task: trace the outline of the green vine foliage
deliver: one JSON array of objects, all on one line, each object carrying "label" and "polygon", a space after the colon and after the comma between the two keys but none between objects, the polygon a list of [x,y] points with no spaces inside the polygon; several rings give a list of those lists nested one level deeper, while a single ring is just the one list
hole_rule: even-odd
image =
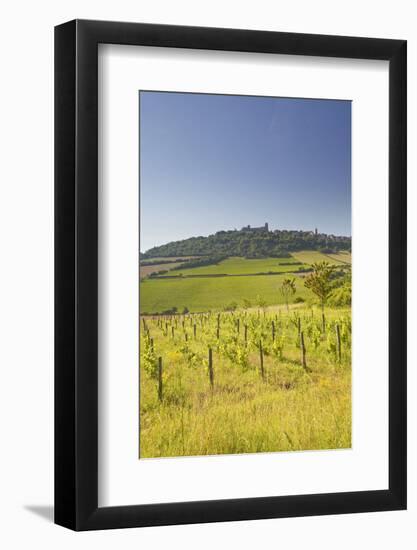
[{"label": "green vine foliage", "polygon": [[143,344],[144,348],[142,352],[142,356],[143,366],[145,370],[151,378],[156,379],[158,375],[158,367],[157,358],[154,350],[151,344],[150,338],[145,338]]},{"label": "green vine foliage", "polygon": [[283,354],[285,341],[285,337],[284,333],[282,333],[278,336],[276,336],[275,340],[272,345],[271,348],[271,353],[280,360],[284,359],[283,358]]}]

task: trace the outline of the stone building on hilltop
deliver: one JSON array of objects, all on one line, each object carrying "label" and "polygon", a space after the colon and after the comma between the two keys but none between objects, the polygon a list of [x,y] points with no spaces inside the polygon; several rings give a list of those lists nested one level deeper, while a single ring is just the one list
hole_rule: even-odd
[{"label": "stone building on hilltop", "polygon": [[242,227],[241,231],[252,232],[269,232],[269,227],[267,221],[264,226],[258,227],[252,227],[249,225]]}]

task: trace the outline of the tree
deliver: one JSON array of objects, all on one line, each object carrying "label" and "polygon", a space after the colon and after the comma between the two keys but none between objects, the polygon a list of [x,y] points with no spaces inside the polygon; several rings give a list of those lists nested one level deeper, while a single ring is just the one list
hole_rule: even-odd
[{"label": "tree", "polygon": [[323,333],[325,330],[324,307],[332,290],[331,275],[332,277],[333,267],[325,261],[322,262],[314,263],[312,267],[313,271],[307,276],[304,283],[306,288],[308,288],[319,298],[322,311],[323,329]]},{"label": "tree", "polygon": [[351,278],[351,274],[347,273],[343,278],[340,284],[334,284],[333,288],[328,298],[328,302],[331,306],[342,307],[351,305],[352,295]]},{"label": "tree", "polygon": [[257,306],[263,310],[265,313],[265,310],[267,306],[267,302],[261,295],[257,295],[256,298],[256,302]]},{"label": "tree", "polygon": [[289,311],[289,298],[295,294],[296,292],[295,278],[285,278],[282,283],[281,287],[280,288],[280,292],[283,297],[286,304],[287,312]]}]

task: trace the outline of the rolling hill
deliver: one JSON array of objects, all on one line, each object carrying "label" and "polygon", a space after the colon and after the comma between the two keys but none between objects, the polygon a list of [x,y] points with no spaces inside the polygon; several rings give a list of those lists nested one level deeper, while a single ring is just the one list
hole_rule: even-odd
[{"label": "rolling hill", "polygon": [[166,258],[190,256],[213,256],[255,258],[278,257],[284,258],[289,257],[291,252],[310,250],[330,254],[351,250],[351,237],[330,235],[310,231],[284,230],[269,231],[266,224],[265,228],[252,228],[248,227],[237,230],[220,231],[208,236],[199,236],[172,242],[159,246],[154,247],[139,255],[143,260],[162,257]]}]

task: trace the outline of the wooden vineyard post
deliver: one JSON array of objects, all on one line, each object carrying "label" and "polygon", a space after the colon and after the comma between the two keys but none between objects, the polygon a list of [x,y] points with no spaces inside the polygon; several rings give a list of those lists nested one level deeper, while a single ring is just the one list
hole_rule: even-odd
[{"label": "wooden vineyard post", "polygon": [[326,331],[326,321],[325,316],[323,311],[322,314],[322,329],[323,335]]},{"label": "wooden vineyard post", "polygon": [[237,322],[237,331],[239,335],[240,332],[240,320],[238,317]]},{"label": "wooden vineyard post", "polygon": [[298,336],[300,340],[301,337],[301,319],[302,318],[298,317],[297,322],[298,332]]},{"label": "wooden vineyard post", "polygon": [[275,342],[275,324],[273,320],[272,323],[272,341]]},{"label": "wooden vineyard post", "polygon": [[262,379],[266,379],[265,378],[263,355],[263,351],[262,342],[261,339],[259,343],[260,357],[260,370],[262,378]]},{"label": "wooden vineyard post", "polygon": [[197,329],[195,322],[193,326],[194,339],[196,339],[196,327]]},{"label": "wooden vineyard post", "polygon": [[246,324],[245,323],[244,330],[244,338],[246,344],[247,342],[247,334],[248,328]]},{"label": "wooden vineyard post", "polygon": [[165,322],[165,336],[168,336],[168,324],[169,323]]},{"label": "wooden vineyard post", "polygon": [[173,327],[172,325],[171,330],[172,339],[174,339],[175,332],[174,331],[174,325]]},{"label": "wooden vineyard post", "polygon": [[154,342],[153,338],[150,338],[150,345],[152,352],[154,349]]},{"label": "wooden vineyard post", "polygon": [[214,384],[214,374],[213,367],[212,354],[212,350],[209,346],[208,351],[208,365],[209,375],[210,385],[213,390]]},{"label": "wooden vineyard post", "polygon": [[307,368],[306,359],[306,352],[304,340],[304,334],[302,331],[300,334],[300,340],[301,360],[302,366],[305,370]]},{"label": "wooden vineyard post", "polygon": [[158,357],[158,397],[159,401],[162,401],[163,397],[163,389],[162,370],[162,357]]},{"label": "wooden vineyard post", "polygon": [[341,342],[340,329],[339,324],[336,324],[336,328],[337,346],[337,351],[338,361],[341,362]]},{"label": "wooden vineyard post", "polygon": [[184,335],[185,339],[185,342],[188,342],[188,334],[186,331]]}]

